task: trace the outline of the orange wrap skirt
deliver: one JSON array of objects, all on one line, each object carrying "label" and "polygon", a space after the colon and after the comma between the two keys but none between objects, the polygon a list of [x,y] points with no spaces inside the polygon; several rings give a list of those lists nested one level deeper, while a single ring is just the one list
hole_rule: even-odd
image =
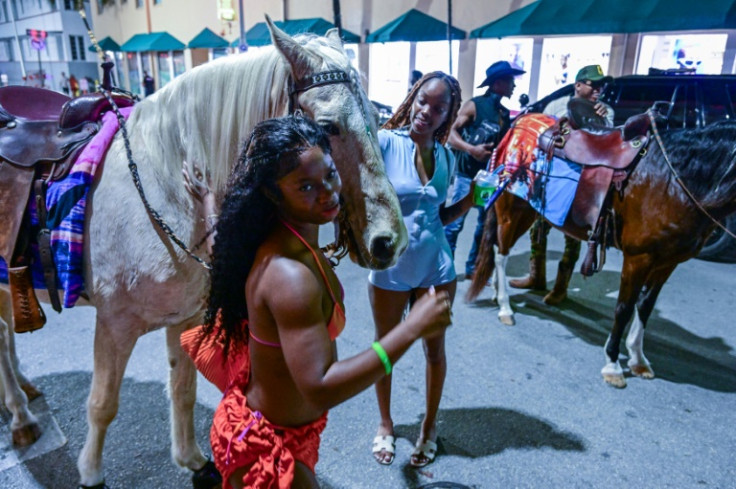
[{"label": "orange wrap skirt", "polygon": [[215,412],[210,437],[214,462],[223,479],[223,489],[230,489],[229,477],[238,469],[250,466],[250,470],[243,476],[243,486],[249,488],[290,489],[294,476],[295,461],[303,463],[313,472],[318,459],[320,436],[326,425],[327,412],[312,423],[296,428],[281,427],[272,424],[258,411],[252,411],[247,405],[245,396],[240,386],[236,385],[228,389]]}]

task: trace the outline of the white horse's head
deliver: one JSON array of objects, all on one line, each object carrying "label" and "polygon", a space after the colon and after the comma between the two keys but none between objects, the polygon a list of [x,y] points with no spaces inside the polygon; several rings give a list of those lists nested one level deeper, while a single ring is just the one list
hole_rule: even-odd
[{"label": "white horse's head", "polygon": [[280,52],[288,66],[293,81],[289,90],[290,105],[319,123],[329,135],[333,157],[343,182],[342,197],[344,203],[340,221],[340,232],[347,242],[351,258],[362,266],[377,269],[386,268],[394,264],[407,245],[407,235],[396,194],[385,174],[384,166],[377,140],[377,114],[361,85],[358,73],[351,66],[337,29],[329,30],[325,37],[302,38],[294,39],[275,26],[270,18],[266,17],[275,48]]}]

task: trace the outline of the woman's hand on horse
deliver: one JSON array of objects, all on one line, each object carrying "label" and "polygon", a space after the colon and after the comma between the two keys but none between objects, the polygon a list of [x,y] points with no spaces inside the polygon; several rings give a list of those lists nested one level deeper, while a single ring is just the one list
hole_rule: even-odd
[{"label": "woman's hand on horse", "polygon": [[427,337],[432,336],[441,332],[451,324],[451,303],[449,295],[446,291],[440,291],[433,294],[431,292],[423,294],[414,304],[406,318],[405,322],[411,327],[418,337]]},{"label": "woman's hand on horse", "polygon": [[608,114],[608,110],[606,106],[603,104],[599,102],[597,102],[594,107],[596,114],[602,117],[604,117]]},{"label": "woman's hand on horse", "polygon": [[210,189],[203,173],[199,167],[192,163],[185,161],[184,160],[182,172],[184,179],[184,184],[187,190],[196,198],[201,201],[210,193]]}]

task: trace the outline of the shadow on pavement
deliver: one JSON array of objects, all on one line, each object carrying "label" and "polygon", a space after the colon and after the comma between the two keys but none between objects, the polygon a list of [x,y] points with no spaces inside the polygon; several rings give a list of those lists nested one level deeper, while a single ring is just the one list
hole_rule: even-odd
[{"label": "shadow on pavement", "polygon": [[[516,411],[507,409],[487,407],[479,408],[441,409],[438,414],[437,429],[439,434],[438,449],[438,456],[447,455],[455,455],[474,459],[494,455],[509,449],[532,449],[551,448],[555,450],[583,452],[587,449],[584,440],[573,433],[557,430],[553,425],[538,418]],[[408,439],[413,445],[419,435],[421,420],[410,425],[395,425],[396,437]],[[419,474],[423,470],[407,465],[402,471],[408,487],[416,487],[419,482]],[[472,430],[454,431],[456,426],[474,426]]]},{"label": "shadow on pavement", "polygon": [[[656,305],[648,321],[644,343],[644,350],[658,378],[677,383],[694,385],[709,390],[721,392],[736,392],[736,358],[731,347],[718,337],[702,338],[673,322],[659,316]],[[613,325],[615,307],[617,299],[600,293],[601,290],[618,290],[620,273],[604,270],[591,279],[596,284],[576,283],[581,277],[574,277],[572,287],[580,287],[573,300],[569,298],[558,306],[547,306],[543,301],[544,292],[527,292],[511,296],[512,305],[516,312],[558,322],[583,341],[602,349]],[[625,334],[621,344],[621,356],[626,357]],[[553,282],[548,282],[548,287],[552,286]]]},{"label": "shadow on pavement", "polygon": [[[113,489],[124,489],[128,488],[147,489],[182,488],[191,487],[191,472],[175,465],[170,456],[170,429],[169,402],[163,382],[138,382],[126,377],[122,385],[119,411],[107,434],[103,457],[107,484]],[[61,430],[68,439],[67,445],[48,454],[24,463],[23,470],[38,484],[34,487],[56,488],[77,486],[78,480],[76,461],[86,436],[86,401],[91,383],[91,372],[70,372],[35,378],[34,383],[43,393]],[[209,455],[209,430],[214,411],[198,403],[195,407],[195,431],[197,440],[205,453]],[[17,487],[13,479],[18,476],[17,470],[10,469],[0,474],[0,487]]]}]

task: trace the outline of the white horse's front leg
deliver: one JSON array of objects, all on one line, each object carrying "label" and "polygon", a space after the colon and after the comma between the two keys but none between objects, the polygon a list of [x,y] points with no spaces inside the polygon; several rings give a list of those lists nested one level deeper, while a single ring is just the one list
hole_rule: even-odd
[{"label": "white horse's front leg", "polygon": [[104,471],[102,461],[102,456],[107,428],[116,416],[118,409],[121,383],[129,358],[138,338],[138,328],[132,322],[136,318],[126,317],[115,321],[103,320],[98,308],[94,345],[94,369],[91,388],[87,403],[88,431],[84,446],[78,458],[78,468],[80,475],[80,484],[85,487],[97,486],[104,482]]},{"label": "white horse's front leg", "polygon": [[655,376],[650,364],[643,351],[643,342],[645,330],[644,325],[639,316],[638,310],[635,310],[634,320],[633,321],[626,339],[626,345],[629,355],[628,365],[633,375],[647,379],[651,379]]},{"label": "white horse's front leg", "polygon": [[513,312],[510,305],[510,301],[508,293],[506,270],[508,255],[501,255],[498,251],[497,247],[494,244],[495,252],[495,270],[497,273],[497,300],[499,307],[498,318],[501,323],[507,325],[514,325],[515,323]]},{"label": "white horse's front leg", "polygon": [[[3,402],[12,415],[11,428],[13,444],[17,446],[29,446],[40,438],[41,433],[37,418],[31,413],[28,407],[28,398],[20,384],[26,379],[18,372],[18,363],[14,348],[11,313],[9,294],[5,291],[0,291],[0,380],[2,384],[0,387],[3,391]],[[32,388],[27,381],[27,385]]]},{"label": "white horse's front leg", "polygon": [[180,336],[186,325],[182,325],[174,327],[168,327],[166,331],[167,348],[170,368],[169,391],[171,403],[172,458],[179,465],[198,472],[207,462],[198,445],[195,438],[194,421],[194,408],[196,401],[196,370],[192,361],[181,347]]}]

